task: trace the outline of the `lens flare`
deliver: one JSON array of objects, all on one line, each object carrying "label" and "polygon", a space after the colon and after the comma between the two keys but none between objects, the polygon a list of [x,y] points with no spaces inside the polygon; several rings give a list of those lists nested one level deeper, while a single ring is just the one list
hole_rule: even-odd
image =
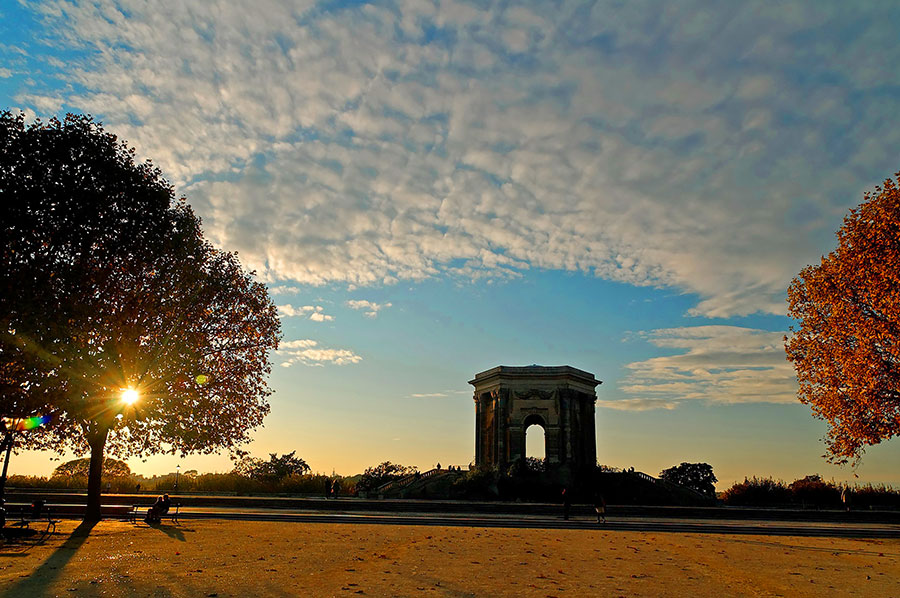
[{"label": "lens flare", "polygon": [[8,431],[26,431],[34,429],[50,422],[52,417],[46,415],[44,416],[37,416],[20,419],[3,418],[3,422]]},{"label": "lens flare", "polygon": [[130,405],[135,403],[139,399],[139,395],[138,391],[132,388],[127,388],[122,391],[121,399],[125,403]]}]

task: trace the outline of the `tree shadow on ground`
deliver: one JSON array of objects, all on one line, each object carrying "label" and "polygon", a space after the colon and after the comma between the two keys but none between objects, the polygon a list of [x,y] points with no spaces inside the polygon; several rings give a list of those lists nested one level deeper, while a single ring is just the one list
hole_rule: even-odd
[{"label": "tree shadow on ground", "polygon": [[84,521],[78,525],[67,539],[40,566],[27,577],[8,587],[0,594],[0,598],[19,598],[25,596],[42,596],[47,595],[50,585],[54,582],[68,562],[72,559],[76,552],[85,542],[96,523],[91,521]]}]

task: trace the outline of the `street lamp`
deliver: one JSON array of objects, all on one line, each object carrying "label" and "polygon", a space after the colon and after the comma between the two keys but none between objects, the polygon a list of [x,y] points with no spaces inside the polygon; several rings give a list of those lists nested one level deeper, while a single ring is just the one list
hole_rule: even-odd
[{"label": "street lamp", "polygon": [[180,469],[180,464],[176,464],[176,472],[174,485],[174,489],[173,493],[177,493],[178,491],[178,480]]}]

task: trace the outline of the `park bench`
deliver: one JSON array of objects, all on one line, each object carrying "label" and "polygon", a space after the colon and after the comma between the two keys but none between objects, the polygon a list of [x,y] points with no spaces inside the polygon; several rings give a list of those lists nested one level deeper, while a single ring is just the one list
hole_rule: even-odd
[{"label": "park bench", "polygon": [[[142,505],[134,504],[128,514],[128,518],[132,523],[136,523],[139,519],[143,519],[147,514],[152,505]],[[162,515],[161,514],[161,519],[169,519],[174,523],[179,523],[178,519],[181,505],[181,503],[172,503],[168,512]]]},{"label": "park bench", "polygon": [[47,523],[46,533],[54,533],[60,520],[53,518],[50,508],[41,503],[39,504],[33,503],[30,505],[25,504],[17,505],[9,505],[5,507],[6,515],[6,524],[11,527],[30,528],[31,523]]}]

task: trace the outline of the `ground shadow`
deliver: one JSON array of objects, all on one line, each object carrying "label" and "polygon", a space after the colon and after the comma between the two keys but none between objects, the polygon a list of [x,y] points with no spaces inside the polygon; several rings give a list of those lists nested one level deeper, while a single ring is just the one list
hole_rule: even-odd
[{"label": "ground shadow", "polygon": [[11,527],[7,526],[0,530],[0,557],[16,557],[25,556],[29,548],[43,543],[53,534],[48,530],[40,531],[26,527]]},{"label": "ground shadow", "polygon": [[194,533],[194,529],[185,527],[180,524],[171,525],[160,523],[150,523],[140,522],[135,525],[136,528],[143,529],[153,529],[161,531],[170,537],[179,541],[183,542],[187,541],[183,532]]},{"label": "ground shadow", "polygon": [[192,532],[192,529],[182,528],[180,526],[176,526],[160,524],[150,525],[151,528],[157,529],[165,533],[172,538],[182,542],[186,541],[184,534],[184,531]]},{"label": "ground shadow", "polygon": [[27,577],[8,587],[0,594],[1,598],[20,598],[24,596],[45,596],[49,587],[56,579],[64,567],[73,557],[76,551],[83,545],[96,523],[84,521],[76,528],[60,547],[55,550],[52,555]]}]

